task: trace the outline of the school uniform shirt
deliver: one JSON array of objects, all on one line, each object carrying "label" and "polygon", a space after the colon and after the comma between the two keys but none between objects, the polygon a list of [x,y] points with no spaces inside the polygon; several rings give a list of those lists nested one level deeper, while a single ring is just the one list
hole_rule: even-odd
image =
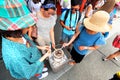
[{"label": "school uniform shirt", "polygon": [[[72,27],[76,28],[79,16],[79,12],[77,11],[76,13],[72,14],[71,13],[71,10],[69,10],[68,15],[65,21],[65,25],[69,27],[71,26]],[[68,30],[65,28],[64,27],[63,32],[68,35],[73,35],[75,32],[76,31]],[[60,20],[64,21],[65,16],[67,11],[64,11],[61,16],[60,19]],[[70,20],[70,13],[71,15],[71,21]],[[70,24],[71,24],[71,25],[70,26]]]},{"label": "school uniform shirt", "polygon": [[76,51],[80,54],[82,55],[86,55],[88,51],[87,49],[83,50],[79,50],[79,46],[98,46],[106,44],[105,38],[104,37],[101,32],[95,33],[97,34],[90,34],[86,32],[86,28],[83,26],[81,27],[80,28],[80,33],[77,39],[74,41],[73,46]]},{"label": "school uniform shirt", "polygon": [[11,41],[3,37],[2,38],[2,56],[6,67],[10,72],[11,76],[17,79],[22,79],[24,78],[29,79],[33,76],[38,73],[42,73],[43,68],[44,66],[43,62],[40,62],[39,59],[41,58],[41,54],[34,43],[33,43],[27,35],[24,35],[24,38],[32,45],[29,47],[27,47],[26,44],[23,44]]}]

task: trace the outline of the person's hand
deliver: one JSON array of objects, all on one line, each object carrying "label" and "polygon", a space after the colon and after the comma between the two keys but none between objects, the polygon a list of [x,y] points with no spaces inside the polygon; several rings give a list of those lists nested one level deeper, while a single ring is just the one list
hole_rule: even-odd
[{"label": "person's hand", "polygon": [[84,50],[89,48],[86,46],[79,46],[79,50]]},{"label": "person's hand", "polygon": [[55,44],[52,44],[52,48],[55,49]]},{"label": "person's hand", "polygon": [[68,43],[63,43],[62,47],[65,47],[69,45]]},{"label": "person's hand", "polygon": [[66,27],[67,30],[71,30],[73,29],[67,26]]}]

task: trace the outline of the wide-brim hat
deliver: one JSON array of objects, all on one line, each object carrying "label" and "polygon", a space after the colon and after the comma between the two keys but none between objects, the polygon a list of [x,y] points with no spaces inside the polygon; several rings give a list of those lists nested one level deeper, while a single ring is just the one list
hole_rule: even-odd
[{"label": "wide-brim hat", "polygon": [[97,32],[107,32],[111,30],[112,28],[113,27],[109,24],[108,23],[110,16],[106,11],[98,11],[94,13],[91,17],[87,18],[84,19],[84,24],[87,29]]},{"label": "wide-brim hat", "polygon": [[23,0],[0,0],[0,29],[3,30],[16,30],[26,28],[31,26],[35,24],[37,19],[33,14],[31,14],[26,5],[26,2]]}]

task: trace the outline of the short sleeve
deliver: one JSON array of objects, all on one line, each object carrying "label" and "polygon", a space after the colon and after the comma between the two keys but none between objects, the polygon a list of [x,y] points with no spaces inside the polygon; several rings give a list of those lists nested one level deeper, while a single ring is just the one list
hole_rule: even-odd
[{"label": "short sleeve", "polygon": [[60,20],[64,21],[65,13],[66,15],[67,10],[65,11],[61,14]]},{"label": "short sleeve", "polygon": [[106,44],[106,40],[105,40],[104,36],[100,36],[95,43],[95,45],[105,45]]},{"label": "short sleeve", "polygon": [[106,38],[109,36],[109,32],[106,32],[103,34],[105,39]]}]

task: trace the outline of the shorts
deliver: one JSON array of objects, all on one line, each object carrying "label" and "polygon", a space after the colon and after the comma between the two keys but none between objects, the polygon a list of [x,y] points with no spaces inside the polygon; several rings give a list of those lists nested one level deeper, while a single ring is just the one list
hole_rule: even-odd
[{"label": "shorts", "polygon": [[73,47],[70,53],[72,57],[72,58],[76,63],[80,63],[84,57],[86,55],[82,55],[76,52],[77,51],[73,48],[75,47]]},{"label": "shorts", "polygon": [[63,32],[62,33],[62,39],[60,39],[64,42],[67,42],[71,40],[69,39],[71,39],[73,35],[68,35]]}]

